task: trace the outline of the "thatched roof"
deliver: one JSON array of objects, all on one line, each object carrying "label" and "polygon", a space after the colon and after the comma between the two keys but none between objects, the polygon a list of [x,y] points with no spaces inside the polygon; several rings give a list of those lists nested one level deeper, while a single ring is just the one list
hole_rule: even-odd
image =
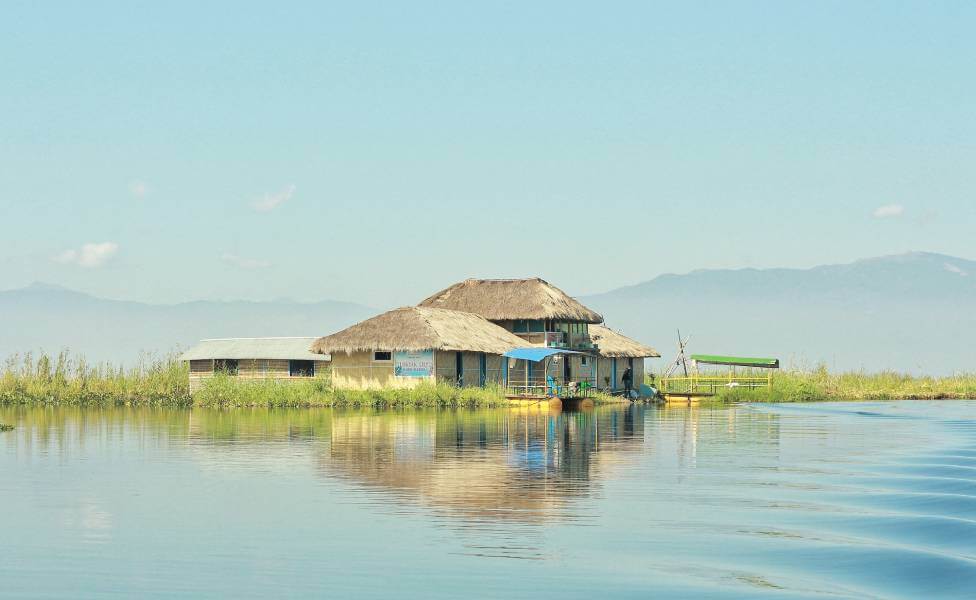
[{"label": "thatched roof", "polygon": [[501,354],[519,346],[524,346],[525,342],[513,334],[477,315],[451,310],[426,307],[403,307],[380,315],[361,322],[337,333],[316,340],[312,346],[313,352],[328,353],[347,353],[376,350],[393,351],[416,351],[428,349],[455,351],[468,351]]},{"label": "thatched roof", "polygon": [[600,355],[609,358],[633,358],[660,357],[659,353],[653,348],[642,344],[630,338],[601,325],[592,325],[588,327],[590,338],[598,347]]},{"label": "thatched roof", "polygon": [[494,321],[525,319],[557,319],[599,324],[604,320],[601,315],[584,306],[561,290],[539,278],[526,279],[468,279],[439,292],[421,302],[420,306],[443,308],[473,313]]},{"label": "thatched roof", "polygon": [[238,338],[204,339],[181,355],[180,360],[239,359],[273,359],[322,361],[329,360],[328,356],[311,352],[310,347],[316,338],[312,337],[272,337],[268,338]]}]

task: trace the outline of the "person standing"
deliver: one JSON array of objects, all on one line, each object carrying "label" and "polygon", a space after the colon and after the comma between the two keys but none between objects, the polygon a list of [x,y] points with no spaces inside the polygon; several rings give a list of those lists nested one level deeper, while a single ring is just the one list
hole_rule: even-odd
[{"label": "person standing", "polygon": [[622,380],[625,390],[625,396],[629,398],[631,397],[631,392],[633,385],[633,374],[632,370],[629,365],[625,370],[622,376]]}]

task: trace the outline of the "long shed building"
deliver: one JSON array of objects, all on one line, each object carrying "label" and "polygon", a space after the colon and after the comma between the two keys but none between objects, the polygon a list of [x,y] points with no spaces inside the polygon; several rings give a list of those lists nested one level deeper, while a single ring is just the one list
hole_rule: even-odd
[{"label": "long shed building", "polygon": [[270,379],[282,381],[300,380],[327,375],[330,359],[329,355],[312,352],[310,348],[316,337],[271,337],[267,338],[239,338],[205,339],[182,354],[180,359],[189,363],[190,392],[198,390],[206,380],[218,373],[245,379]]}]

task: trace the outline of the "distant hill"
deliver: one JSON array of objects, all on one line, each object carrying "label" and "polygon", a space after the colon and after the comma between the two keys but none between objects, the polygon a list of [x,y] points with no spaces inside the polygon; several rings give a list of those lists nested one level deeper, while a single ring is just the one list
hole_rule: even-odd
[{"label": "distant hill", "polygon": [[164,353],[187,347],[202,338],[226,337],[297,336],[327,335],[376,313],[373,309],[357,304],[334,301],[302,303],[288,301],[260,302],[235,301],[225,302],[200,301],[168,305],[161,305],[104,299],[49,284],[36,283],[23,289],[0,291],[0,359],[20,352],[43,350],[54,354],[63,348],[83,355],[90,361],[108,361],[130,365],[137,361],[141,352]]},{"label": "distant hill", "polygon": [[786,365],[809,367],[823,361],[829,368],[878,370],[887,368],[918,373],[944,374],[959,371],[976,371],[976,262],[940,254],[913,253],[805,269],[702,270],[682,275],[663,275],[647,282],[580,299],[603,314],[609,325],[658,348],[665,358],[652,364],[660,365],[674,357],[677,328],[691,337],[692,352],[779,356]]},{"label": "distant hill", "polygon": [[[913,253],[803,269],[702,270],[682,275],[666,274],[647,282],[579,299],[605,316],[608,325],[657,348],[665,357],[650,364],[658,369],[674,357],[676,329],[691,337],[691,351],[780,357],[785,366],[813,367],[820,361],[835,369],[894,369],[916,373],[944,374],[959,371],[976,371],[976,262],[932,253]],[[166,353],[209,337],[312,336],[329,334],[378,312],[363,305],[341,302],[221,302],[203,301],[164,305],[103,299],[49,284],[33,284],[25,289],[0,291],[0,357],[42,349],[53,353],[65,347],[94,361],[135,362],[141,351]]]}]

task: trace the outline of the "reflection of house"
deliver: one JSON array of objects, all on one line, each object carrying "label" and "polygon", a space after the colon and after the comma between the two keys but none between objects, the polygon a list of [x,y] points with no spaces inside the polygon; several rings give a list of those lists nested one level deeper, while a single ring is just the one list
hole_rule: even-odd
[{"label": "reflection of house", "polygon": [[[333,354],[334,381],[338,387],[358,388],[381,387],[412,387],[421,381],[436,379],[467,386],[497,383],[526,390],[568,388],[575,389],[584,382],[593,388],[618,390],[623,386],[624,371],[631,368],[636,385],[644,380],[644,358],[660,356],[654,349],[602,326],[603,317],[541,278],[521,279],[469,279],[438,292],[413,308],[398,309],[319,340],[312,350]],[[551,352],[572,352],[531,360],[523,355],[512,361],[499,356],[515,348],[547,348]]]},{"label": "reflection of house", "polygon": [[566,502],[590,492],[592,484],[623,463],[643,447],[643,410],[640,406],[614,406],[578,413],[525,412],[505,410],[387,413],[383,414],[337,413],[332,425],[329,455],[321,457],[320,466],[329,473],[342,475],[362,484],[383,488],[399,498],[418,499],[432,506],[495,520],[537,521],[562,514]]},{"label": "reflection of house", "polygon": [[269,379],[285,381],[304,379],[327,373],[330,356],[311,352],[309,348],[315,338],[301,337],[280,337],[276,338],[235,338],[203,340],[185,352],[179,359],[189,362],[190,372],[189,376],[190,390],[195,391],[201,387],[206,379],[217,373],[248,379]]},{"label": "reflection of house", "polygon": [[387,387],[405,388],[440,379],[468,386],[479,386],[500,381],[503,361],[500,355],[524,343],[521,339],[479,316],[468,313],[429,307],[406,307],[384,313],[317,341],[312,346],[312,351],[332,354],[332,379],[335,386],[341,388],[364,389]]}]

